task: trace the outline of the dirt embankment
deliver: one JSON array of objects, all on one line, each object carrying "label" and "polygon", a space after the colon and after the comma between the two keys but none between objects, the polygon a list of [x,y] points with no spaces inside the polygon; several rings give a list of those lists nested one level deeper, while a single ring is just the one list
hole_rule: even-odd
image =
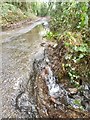
[{"label": "dirt embankment", "polygon": [[[90,118],[90,116],[89,112],[78,109],[72,108],[73,107],[64,106],[64,107],[62,110],[58,104],[57,106],[56,100],[53,98],[49,96],[48,95],[48,89],[46,84],[43,80],[41,76],[38,76],[36,80],[36,83],[37,87],[36,91],[38,91],[37,104],[38,102],[39,109],[40,107],[39,113],[41,117],[44,117],[49,118],[47,117],[54,118]],[[64,69],[62,65],[63,64],[61,64],[64,58],[65,52],[66,54],[66,48],[65,50],[64,43],[62,42],[60,42],[60,44],[54,47],[50,44],[48,46],[47,50],[48,56],[50,60],[52,69],[54,73],[55,75],[56,73],[56,76],[60,75],[62,79],[63,77],[63,81],[59,81],[59,85],[60,83],[64,85],[65,89],[69,88],[68,87],[67,83],[68,81],[64,79],[65,73]],[[63,102],[65,103],[62,99],[61,103]],[[43,111],[43,108],[45,108],[45,111]],[[75,94],[77,94],[76,92]]]},{"label": "dirt embankment", "polygon": [[[58,104],[56,99],[53,97],[49,95],[49,89],[46,83],[44,78],[43,78],[41,74],[38,74],[36,77],[36,79],[34,93],[36,97],[38,111],[40,118],[90,118],[89,112],[80,110],[81,109],[75,109],[72,107],[67,106],[64,98],[62,98],[60,102],[62,104]],[[64,72],[64,71],[61,65],[61,61],[63,60],[64,55],[66,51],[66,48],[65,50],[64,45],[62,41],[58,46],[55,47],[54,48],[52,44],[48,44],[47,50],[46,51],[46,55],[47,53],[51,63],[50,67],[51,66],[54,73],[58,75],[59,71],[63,76],[62,77],[65,75]],[[42,71],[44,76],[48,74],[48,70],[46,67],[44,71]],[[58,54],[58,47],[60,51],[59,53],[61,54],[59,56]],[[64,81],[61,84],[62,84],[66,87],[67,86],[63,84],[66,84]],[[60,84],[60,82],[58,83]]]},{"label": "dirt embankment", "polygon": [[[88,112],[77,110],[79,109],[76,109],[64,107],[64,109],[60,109],[63,107],[59,108],[61,107],[55,103],[54,99],[50,98],[48,95],[48,91],[47,87],[45,83],[41,78],[42,77],[38,77],[36,81],[37,86],[36,90],[37,91],[38,89],[38,93],[36,92],[37,96],[38,96],[37,99],[38,107],[40,108],[39,111],[40,117],[45,118],[90,118],[90,116]],[[44,107],[44,111],[43,109]]]}]

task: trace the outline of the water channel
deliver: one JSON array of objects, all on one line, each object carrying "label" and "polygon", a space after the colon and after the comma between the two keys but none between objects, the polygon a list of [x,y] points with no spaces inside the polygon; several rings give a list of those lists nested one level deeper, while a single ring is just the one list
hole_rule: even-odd
[{"label": "water channel", "polygon": [[[68,97],[68,93],[65,89],[62,84],[57,84],[57,80],[58,81],[51,68],[51,64],[48,58],[48,54],[46,50],[46,47],[48,43],[46,39],[43,38],[43,36],[46,32],[46,29],[41,25],[47,21],[45,20],[40,20],[35,22],[35,23],[31,25],[21,29],[17,29],[16,31],[4,32],[3,31],[2,38],[2,81],[1,85],[2,101],[2,118],[24,118],[31,117],[29,118],[49,117],[55,117],[54,113],[59,117],[67,117],[67,116],[65,112],[65,109],[67,113],[66,106],[70,105],[71,103],[73,107],[73,99],[72,99]],[[69,112],[68,115],[71,111],[67,111]],[[74,106],[77,107],[79,106]]]}]

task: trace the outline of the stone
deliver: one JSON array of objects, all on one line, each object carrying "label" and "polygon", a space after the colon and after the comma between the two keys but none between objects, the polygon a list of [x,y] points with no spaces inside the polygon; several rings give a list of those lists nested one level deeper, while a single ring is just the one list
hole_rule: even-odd
[{"label": "stone", "polygon": [[67,90],[71,93],[69,94],[77,94],[78,90],[77,88],[70,88]]},{"label": "stone", "polygon": [[58,44],[57,43],[53,45],[53,48],[56,48]]}]

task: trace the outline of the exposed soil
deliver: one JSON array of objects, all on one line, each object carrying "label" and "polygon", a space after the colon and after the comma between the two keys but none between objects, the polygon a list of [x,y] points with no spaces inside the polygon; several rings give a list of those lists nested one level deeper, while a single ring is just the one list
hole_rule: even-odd
[{"label": "exposed soil", "polygon": [[57,46],[57,44],[52,46],[53,45],[49,45],[47,49],[48,56],[52,64],[52,68],[54,72],[58,78],[59,79],[63,78],[66,79],[64,77],[66,73],[65,74],[65,70],[62,65],[62,64],[64,61],[64,57],[67,51],[64,45],[64,42],[61,41]]},{"label": "exposed soil", "polygon": [[69,108],[66,106],[63,107],[62,103],[61,105],[58,105],[53,97],[52,99],[48,94],[48,90],[47,86],[45,82],[40,75],[38,77],[37,75],[36,84],[35,82],[36,86],[35,93],[37,97],[38,109],[40,117],[45,118],[90,118],[90,116],[88,112],[82,111],[81,111],[78,109]]},{"label": "exposed soil", "polygon": [[[89,112],[80,110],[81,109],[75,109],[72,107],[66,105],[66,102],[64,98],[61,99],[60,103],[58,103],[56,99],[53,97],[49,95],[49,90],[45,80],[39,72],[36,76],[36,80],[35,80],[33,92],[36,99],[37,106],[38,112],[40,118],[90,118],[90,116]],[[51,63],[51,67],[55,69],[52,70],[56,70],[55,73],[61,72],[60,71],[60,69],[57,69],[61,67],[61,64],[59,64],[60,58],[58,58],[58,56],[56,53],[55,58],[56,56],[58,60],[56,62],[56,58],[55,60],[53,53],[54,55],[57,49],[53,48],[54,47],[50,44],[48,44],[48,49],[45,51],[47,52],[46,55],[48,53],[49,56],[48,57],[52,56],[52,59],[51,59],[53,63]],[[43,75],[47,74],[46,75],[48,74],[48,70],[46,69],[42,71],[45,74]],[[63,51],[65,52],[65,49],[63,48],[63,44],[62,42],[61,46],[64,50],[60,51],[62,52]],[[63,57],[64,53],[62,53],[62,57]],[[55,67],[52,66],[55,65]],[[62,83],[65,84],[67,83]],[[62,59],[64,58],[61,58]]]},{"label": "exposed soil", "polygon": [[[42,78],[41,76],[38,76],[36,80],[37,89],[39,89],[35,91],[39,91],[35,94],[38,94],[38,102],[37,102],[40,109],[40,111],[39,112],[41,117],[58,118],[90,118],[90,113],[86,111],[83,111],[79,109],[75,109],[71,107],[66,106],[63,106],[63,102],[64,104],[65,105],[64,99],[62,99],[61,104],[62,105],[58,105],[55,99],[54,98],[49,96],[48,94],[48,90],[47,86],[45,82]],[[61,79],[62,80],[58,82],[62,84],[63,84],[65,88],[69,87],[67,85],[68,80],[65,79],[65,75],[66,75],[64,70],[62,64],[63,59],[66,52],[66,48],[64,47],[64,43],[62,42],[60,42],[60,44],[55,46],[55,48],[53,45],[49,44],[47,49],[47,53],[50,60],[52,69],[54,73],[57,77],[60,76],[62,77],[57,79]],[[44,106],[46,111],[43,111],[43,108]],[[76,91],[75,95],[77,93]],[[40,97],[41,95],[42,97],[42,98]],[[89,104],[90,106],[90,103]]]},{"label": "exposed soil", "polygon": [[[23,92],[22,90],[21,93],[18,93],[17,97],[15,96],[15,98],[14,99],[16,100],[16,103],[14,107],[16,107],[16,110],[20,112],[22,117],[24,116],[24,117],[37,117],[37,118],[90,118],[90,115],[89,112],[86,111],[82,111],[80,109],[74,109],[74,108],[68,106],[64,98],[61,99],[60,103],[58,103],[58,101],[55,98],[49,95],[49,90],[48,87],[44,78],[43,78],[43,75],[47,75],[48,74],[48,70],[47,69],[42,70],[41,73],[43,73],[43,75],[42,74],[40,74],[40,71],[37,70],[36,72],[36,69],[34,69],[33,73],[32,73],[32,76],[30,76],[29,80],[28,80],[27,85],[26,84],[24,84],[24,82],[22,83],[24,85],[25,91]],[[65,88],[64,88],[65,89],[67,88],[67,80],[65,80],[64,76],[67,74],[66,74],[64,69],[62,65],[62,62],[64,58],[64,56],[66,52],[66,48],[64,46],[63,42],[60,43],[59,45],[53,46],[53,44],[49,44],[47,45],[46,53],[50,61],[50,67],[51,67],[52,71],[55,74],[56,77],[58,77],[58,80],[60,80],[61,79],[62,81],[56,81],[63,84]],[[29,55],[30,54],[32,50],[32,48],[30,52],[30,48],[32,46],[28,47],[29,50],[27,51]],[[39,55],[37,59],[40,59],[42,57],[42,55],[39,56]],[[45,43],[41,43],[41,46],[45,46]],[[41,61],[39,60],[40,63],[42,61],[43,62],[44,58],[41,59]],[[22,44],[23,47],[25,45],[25,43]],[[10,89],[10,87],[7,87],[8,89]],[[13,115],[12,116],[11,115],[9,115],[11,118]],[[35,37],[39,38],[36,35]],[[30,45],[30,43],[29,44],[26,44],[26,45]],[[7,113],[3,114],[4,115]],[[31,36],[29,38],[31,38]],[[29,41],[29,39],[27,39]],[[39,42],[41,41],[39,40]],[[20,68],[17,66],[18,68]],[[25,66],[24,68],[26,68]],[[40,70],[42,69],[40,68]],[[26,72],[24,71],[24,73]],[[11,78],[9,77],[9,79]],[[13,92],[15,92],[14,90]],[[21,23],[22,26],[22,23]],[[25,51],[25,48],[24,48]],[[38,47],[37,50],[38,50]],[[39,69],[39,68],[36,68]],[[8,108],[7,108],[8,111]],[[35,35],[35,33],[34,34]],[[36,40],[36,38],[35,39]],[[12,53],[12,51],[11,52]],[[6,56],[5,57],[6,58]],[[14,60],[15,61],[15,59]],[[13,112],[12,113],[13,114]]]},{"label": "exposed soil", "polygon": [[[54,73],[54,69],[51,69],[54,74],[58,73],[59,71],[59,69],[57,68],[61,67],[61,64],[58,64],[54,58],[53,54],[54,54],[57,49],[53,48],[53,44],[48,43],[47,45],[47,49],[43,52],[41,54],[42,57],[41,58],[39,54],[37,57],[36,57],[34,62],[33,63],[33,70],[31,74],[30,75],[29,79],[25,88],[25,92],[22,91],[21,94],[20,92],[16,98],[16,109],[18,110],[24,115],[30,118],[88,118],[89,120],[90,116],[89,112],[81,110],[77,108],[76,109],[70,106],[68,106],[66,98],[65,99],[64,94],[66,87],[66,82],[59,82],[59,84],[63,84],[64,85],[62,91],[63,97],[61,97],[61,99],[54,98],[54,97],[50,95],[49,86],[48,88],[47,82],[45,78],[47,77],[49,79],[47,76],[50,75],[49,71],[47,66],[49,65],[50,68],[53,68],[53,65],[55,65],[55,69],[56,71]],[[53,58],[51,59],[49,59],[53,61],[53,64],[48,62],[48,64],[46,67],[46,62],[49,60],[46,60],[47,56],[49,57],[52,56]],[[45,42],[43,45],[45,46]],[[53,86],[51,86],[51,90],[52,88]],[[74,91],[76,94],[77,92],[76,90],[76,92]],[[59,56],[57,55],[56,55],[57,57]],[[52,77],[54,77],[53,76],[49,76]],[[55,80],[53,79],[51,79],[51,80]],[[53,91],[54,93],[56,92],[54,91]],[[56,85],[57,87],[57,82]],[[53,85],[53,83],[51,84]],[[58,97],[60,97],[59,95]],[[62,44],[63,46],[63,43]],[[49,55],[51,56],[48,56]]]}]

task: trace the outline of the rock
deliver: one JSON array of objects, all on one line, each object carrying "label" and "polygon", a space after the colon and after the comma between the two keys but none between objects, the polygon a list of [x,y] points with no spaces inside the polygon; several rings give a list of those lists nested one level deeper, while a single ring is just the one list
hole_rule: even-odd
[{"label": "rock", "polygon": [[55,98],[51,96],[50,99],[51,102],[56,103],[56,102]]},{"label": "rock", "polygon": [[[53,56],[53,60],[58,60],[59,59],[55,56],[54,58]],[[57,62],[58,62],[59,61],[57,61]]]},{"label": "rock", "polygon": [[77,88],[69,88],[68,90],[71,95],[77,94],[78,90]]},{"label": "rock", "polygon": [[90,112],[90,101],[84,100],[83,101],[82,99],[81,104],[84,108],[85,109]]},{"label": "rock", "polygon": [[83,93],[84,97],[89,100],[90,100],[90,85],[88,84],[84,84],[83,86],[82,84]]},{"label": "rock", "polygon": [[35,54],[34,59],[34,60],[38,61],[42,61],[44,58],[44,50],[46,49],[42,48]]},{"label": "rock", "polygon": [[53,47],[52,44],[51,45],[49,42],[48,47],[52,48]]},{"label": "rock", "polygon": [[44,42],[43,41],[40,45],[43,47],[45,47],[46,43]]},{"label": "rock", "polygon": [[53,48],[56,48],[58,44],[57,43],[53,45]]},{"label": "rock", "polygon": [[49,63],[50,62],[48,58],[45,59],[46,63]]}]

